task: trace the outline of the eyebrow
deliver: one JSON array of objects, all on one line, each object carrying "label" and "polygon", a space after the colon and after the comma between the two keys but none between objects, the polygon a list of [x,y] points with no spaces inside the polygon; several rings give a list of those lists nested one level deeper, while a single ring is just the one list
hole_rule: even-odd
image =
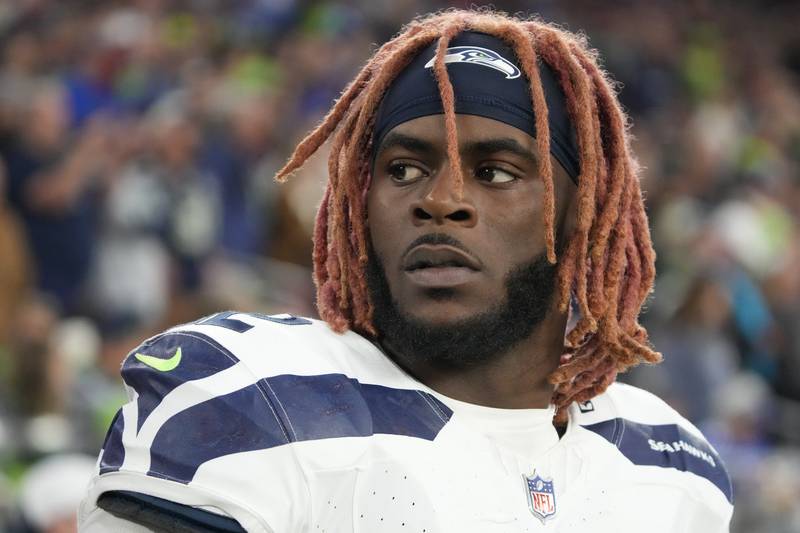
[{"label": "eyebrow", "polygon": [[[463,144],[459,150],[463,153],[476,153],[482,155],[487,155],[505,152],[519,156],[532,163],[537,163],[538,157],[513,138],[498,138],[475,141]],[[396,132],[391,132],[384,139],[377,153],[379,155],[386,150],[396,147],[403,148],[416,153],[431,154],[437,151],[434,144],[426,140]]]},{"label": "eyebrow", "polygon": [[489,155],[504,152],[513,154],[521,157],[532,163],[537,163],[538,159],[537,155],[512,138],[496,138],[494,139],[480,140],[464,144],[461,148],[462,152],[469,153],[476,153],[484,155]]},{"label": "eyebrow", "polygon": [[419,153],[430,154],[436,151],[434,144],[416,137],[411,136],[396,132],[390,132],[384,139],[378,150],[377,155],[391,148],[398,147],[406,149],[412,152]]}]

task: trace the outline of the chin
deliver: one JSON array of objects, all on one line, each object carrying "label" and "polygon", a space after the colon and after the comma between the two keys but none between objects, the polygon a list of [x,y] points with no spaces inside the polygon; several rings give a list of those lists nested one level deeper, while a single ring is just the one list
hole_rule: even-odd
[{"label": "chin", "polygon": [[527,337],[547,315],[555,285],[556,267],[548,262],[544,253],[530,262],[513,268],[506,277],[504,297],[498,301],[485,292],[441,288],[407,292],[401,291],[394,298],[379,260],[374,255],[368,263],[367,276],[369,290],[373,305],[373,323],[383,342],[400,351],[399,356],[407,364],[419,361],[447,366],[474,367],[496,358]]},{"label": "chin", "polygon": [[405,317],[418,323],[422,326],[437,327],[442,327],[458,325],[480,316],[489,310],[488,308],[476,309],[472,308],[461,303],[450,300],[435,300],[423,304],[412,306],[400,306],[400,311]]}]

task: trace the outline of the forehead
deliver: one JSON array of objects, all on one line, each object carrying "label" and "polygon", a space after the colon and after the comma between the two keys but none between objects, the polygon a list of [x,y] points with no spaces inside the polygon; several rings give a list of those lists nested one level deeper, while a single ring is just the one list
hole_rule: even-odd
[{"label": "forehead", "polygon": [[[500,121],[481,116],[464,114],[456,114],[456,133],[460,146],[468,145],[477,141],[499,139],[510,139],[536,154],[536,143],[534,138],[525,132],[515,127]],[[378,154],[397,134],[407,137],[412,137],[432,145],[443,148],[446,144],[446,135],[445,118],[443,114],[438,114],[416,118],[398,125],[388,132],[378,148]]]}]

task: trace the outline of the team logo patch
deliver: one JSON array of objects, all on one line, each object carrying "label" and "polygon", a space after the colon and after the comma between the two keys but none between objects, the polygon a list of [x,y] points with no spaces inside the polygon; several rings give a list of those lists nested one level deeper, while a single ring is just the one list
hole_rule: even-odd
[{"label": "team logo patch", "polygon": [[530,511],[544,523],[549,518],[555,515],[556,511],[556,502],[552,478],[543,478],[534,472],[531,476],[522,475],[525,483],[527,498]]},{"label": "team logo patch", "polygon": [[[447,49],[444,58],[445,64],[450,63],[465,63],[478,65],[488,67],[499,71],[505,74],[506,79],[511,79],[518,78],[522,72],[518,67],[495,51],[481,47],[473,46],[456,46]],[[435,56],[425,64],[424,68],[433,68],[435,61]]]}]

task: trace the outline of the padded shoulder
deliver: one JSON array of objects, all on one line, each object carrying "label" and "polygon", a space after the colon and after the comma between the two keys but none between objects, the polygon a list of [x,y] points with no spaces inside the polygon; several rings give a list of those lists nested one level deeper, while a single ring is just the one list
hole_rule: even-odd
[{"label": "padded shoulder", "polygon": [[131,400],[117,414],[107,434],[100,462],[100,475],[123,469],[183,483],[190,482],[200,465],[212,459],[231,453],[263,448],[265,442],[287,442],[285,429],[276,416],[257,376],[229,349],[215,339],[197,331],[177,328],[153,337],[130,353],[123,364],[122,375]]},{"label": "padded shoulder", "polygon": [[662,400],[651,393],[626,384],[615,383],[604,393],[587,402],[570,406],[570,418],[582,427],[602,437],[615,446],[619,452],[635,465],[671,468],[696,475],[708,480],[718,489],[729,503],[733,503],[732,483],[722,460],[717,452],[695,426]]},{"label": "padded shoulder", "polygon": [[283,315],[273,316],[225,312],[174,328],[148,339],[128,355],[121,370],[130,399],[115,417],[100,454],[99,470],[86,501],[84,516],[89,516],[101,494],[123,489],[195,507],[214,507],[235,518],[247,531],[298,531],[308,517],[309,493],[306,468],[297,456],[295,443],[313,440],[370,436],[378,433],[433,440],[453,413],[430,394],[421,390],[370,342],[354,333],[336,334],[322,322]]},{"label": "padded shoulder", "polygon": [[576,404],[572,406],[581,420],[581,424],[597,422],[607,419],[619,417],[645,424],[658,424],[679,423],[685,426],[691,431],[700,434],[699,430],[662,399],[646,390],[622,383],[615,382],[602,394],[583,404]]},{"label": "padded shoulder", "polygon": [[[102,494],[116,490],[127,490],[191,506],[211,506],[235,517],[247,530],[264,531],[263,524],[276,524],[278,531],[304,513],[305,477],[288,444],[295,440],[268,379],[283,377],[280,363],[298,356],[301,335],[286,335],[285,330],[322,330],[309,320],[285,316],[267,317],[224,313],[170,329],[145,341],[126,357],[121,372],[130,399],[116,415],[105,439],[98,464],[98,475],[93,481],[86,505],[88,515]],[[270,509],[262,510],[254,502],[274,501]],[[273,483],[265,486],[261,481],[266,471]],[[263,359],[260,370],[246,362]]]},{"label": "padded shoulder", "polygon": [[[312,329],[310,320],[282,315],[275,317],[264,315],[249,320],[278,326],[276,330],[261,331],[256,343],[248,331],[257,327],[231,317],[234,312],[212,315],[197,322],[178,326],[145,341],[127,356],[122,366],[121,373],[131,401],[118,412],[107,434],[100,463],[100,475],[117,471],[121,468],[186,483],[190,481],[198,467],[204,462],[227,453],[265,447],[263,441],[282,443],[288,440],[285,429],[277,417],[258,375],[241,360],[256,357],[259,352],[265,361],[280,361],[278,357],[266,352],[272,347],[277,354],[293,353],[291,336],[281,335],[279,330]],[[270,336],[279,339],[270,343]]]},{"label": "padded shoulder", "polygon": [[[342,372],[353,374],[349,370],[374,366],[376,349],[369,341],[353,332],[336,333],[324,322],[285,314],[279,315],[266,315],[258,313],[242,313],[227,311],[206,317],[194,323],[186,324],[170,330],[201,334],[213,339],[262,378],[282,374],[305,375]],[[358,361],[370,362],[363,366]]]},{"label": "padded shoulder", "polygon": [[413,383],[370,343],[353,332],[341,335],[331,331],[324,323],[295,317],[256,315],[227,312],[174,328],[146,341],[128,356],[121,371],[131,399],[117,415],[106,438],[100,464],[100,475],[123,470],[183,483],[191,483],[200,466],[233,454],[278,448],[297,442],[386,433],[433,440],[449,418],[451,411],[434,397],[413,387]]}]

